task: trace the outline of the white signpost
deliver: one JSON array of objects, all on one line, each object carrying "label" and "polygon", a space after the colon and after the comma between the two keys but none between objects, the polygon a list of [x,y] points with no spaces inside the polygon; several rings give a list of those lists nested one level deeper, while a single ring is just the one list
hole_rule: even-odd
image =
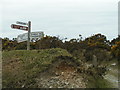
[{"label": "white signpost", "polygon": [[29,27],[17,25],[13,24],[12,23],[11,28],[16,29],[18,29],[28,31],[28,36],[27,40],[28,38],[27,43],[27,50],[30,50],[30,38],[31,26],[31,21],[30,21],[27,23],[17,21],[16,23],[18,24],[27,25]]},{"label": "white signpost", "polygon": [[27,25],[29,24],[27,23],[17,21],[16,23],[18,24]]},{"label": "white signpost", "polygon": [[[30,42],[40,40],[43,36],[44,38],[44,33],[42,32],[31,32],[30,35]],[[18,35],[17,40],[18,43],[23,42],[28,40],[28,35],[29,34],[26,33]]]}]

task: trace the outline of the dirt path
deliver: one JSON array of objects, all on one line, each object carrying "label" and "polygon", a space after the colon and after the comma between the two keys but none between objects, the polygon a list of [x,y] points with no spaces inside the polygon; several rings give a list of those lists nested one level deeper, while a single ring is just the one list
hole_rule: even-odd
[{"label": "dirt path", "polygon": [[118,88],[118,71],[117,64],[116,63],[112,63],[108,68],[109,68],[109,73],[108,71],[107,75],[104,76],[104,78],[110,82],[113,86],[110,88]]},{"label": "dirt path", "polygon": [[47,88],[84,88],[86,87],[84,81],[83,83],[83,78],[81,74],[77,72],[75,67],[74,66],[69,64],[65,62],[59,62],[61,63],[56,62],[58,63],[54,63],[54,66],[50,67],[51,68],[47,71],[43,73],[39,76],[40,77],[36,79],[38,83],[38,87]]}]

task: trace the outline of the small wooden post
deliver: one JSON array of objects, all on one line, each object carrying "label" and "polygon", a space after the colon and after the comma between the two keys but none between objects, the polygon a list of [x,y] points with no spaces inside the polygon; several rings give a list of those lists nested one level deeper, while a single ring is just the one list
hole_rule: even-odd
[{"label": "small wooden post", "polygon": [[95,66],[95,68],[98,64],[96,55],[93,55],[93,66]]},{"label": "small wooden post", "polygon": [[27,50],[30,50],[30,39],[31,27],[31,21],[29,21],[28,24],[28,37],[27,46]]}]

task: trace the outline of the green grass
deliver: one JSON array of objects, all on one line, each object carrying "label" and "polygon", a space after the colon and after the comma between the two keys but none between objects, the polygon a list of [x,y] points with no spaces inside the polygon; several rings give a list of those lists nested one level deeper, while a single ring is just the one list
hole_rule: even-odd
[{"label": "green grass", "polygon": [[108,81],[100,77],[96,77],[96,78],[92,76],[87,76],[86,80],[87,79],[88,79],[87,88],[113,88],[112,82],[111,84],[109,81]]},{"label": "green grass", "polygon": [[71,56],[71,54],[69,54],[66,50],[58,48],[54,49],[38,50],[29,50],[31,51],[21,50],[5,51],[4,50],[2,54],[3,58],[2,56],[3,66],[3,87],[14,87],[18,88],[17,87],[21,88],[22,87],[37,87],[36,84],[35,79],[39,74],[39,73],[47,68],[48,68],[48,67],[52,62],[52,61],[56,60],[55,58],[59,56]]},{"label": "green grass", "polygon": [[[3,88],[20,88],[24,87],[29,88],[37,88],[36,80],[35,80],[39,75],[40,73],[46,69],[56,60],[57,60],[57,57],[62,56],[66,56],[76,58],[66,51],[66,50],[58,48],[53,48],[53,49],[35,50],[26,51],[28,50],[22,50],[4,51],[3,50],[2,55],[3,71],[3,78],[2,76],[3,82]],[[101,77],[94,78],[92,75],[87,75],[86,73],[86,81],[88,78],[87,87],[88,88],[110,88],[112,87],[111,83],[110,83],[106,80],[101,78]],[[80,63],[81,63],[78,58],[77,62]],[[95,70],[94,70],[91,72],[95,72]],[[84,68],[84,64],[83,62],[83,66]],[[111,62],[112,64],[112,61]]]},{"label": "green grass", "polygon": [[[88,79],[87,87],[90,88],[94,88],[92,87],[97,88],[115,88],[115,85],[113,83],[115,82],[111,82],[106,79],[99,77],[96,75],[98,73],[94,74],[92,77],[92,75],[88,77],[87,75],[86,78],[87,79]],[[109,70],[105,73],[108,74],[109,74],[116,77],[117,78],[118,77],[118,73],[115,71],[118,70],[118,64],[114,66],[113,66],[110,64],[117,63],[119,62],[116,60],[112,60],[110,61],[105,61],[101,62],[101,66],[107,66],[108,69],[112,68],[110,69],[113,69],[109,71]],[[97,71],[92,71],[95,72]],[[112,78],[111,76],[110,78]],[[90,62],[89,61],[89,63],[90,63]]]},{"label": "green grass", "polygon": [[111,84],[110,82],[106,80],[101,78],[96,78],[98,79],[94,79],[96,80],[96,85],[95,83],[96,87],[97,88],[113,88],[112,82]]}]

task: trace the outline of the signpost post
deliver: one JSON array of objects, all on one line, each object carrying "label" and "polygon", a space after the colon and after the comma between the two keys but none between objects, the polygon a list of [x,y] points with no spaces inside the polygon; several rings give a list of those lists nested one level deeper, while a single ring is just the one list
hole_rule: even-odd
[{"label": "signpost post", "polygon": [[31,21],[29,21],[28,24],[28,37],[27,46],[27,50],[30,50],[30,38],[31,26]]},{"label": "signpost post", "polygon": [[28,35],[27,46],[27,50],[30,50],[30,39],[31,27],[31,21],[30,21],[27,23],[17,21],[16,23],[18,24],[27,25],[29,27],[17,25],[13,24],[12,23],[11,28],[16,29],[18,29],[28,31]]}]

